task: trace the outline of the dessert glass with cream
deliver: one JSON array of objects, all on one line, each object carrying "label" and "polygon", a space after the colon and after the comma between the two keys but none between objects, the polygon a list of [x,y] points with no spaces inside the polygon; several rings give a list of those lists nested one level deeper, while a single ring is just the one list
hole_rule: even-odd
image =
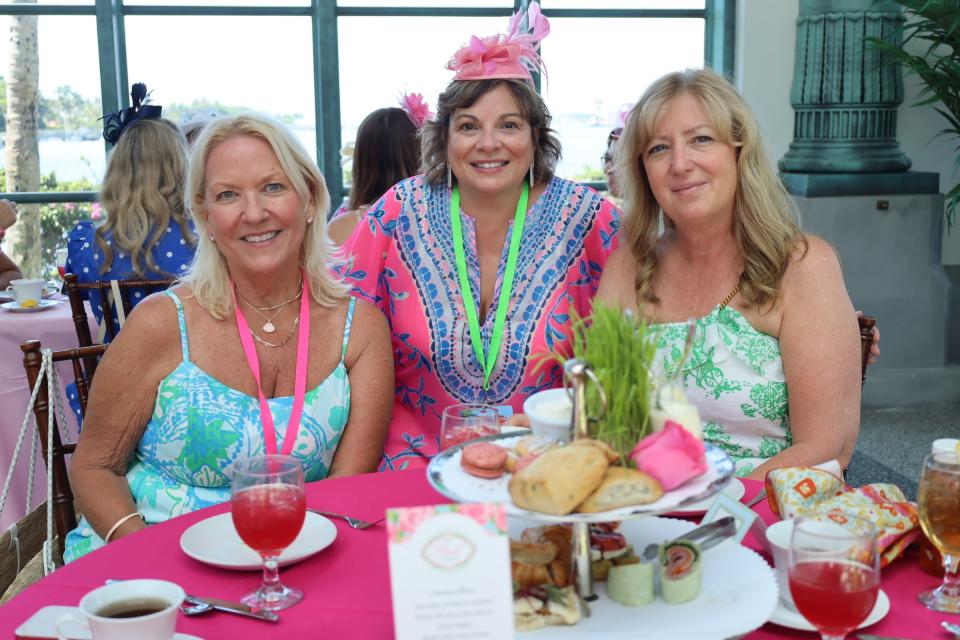
[{"label": "dessert glass with cream", "polygon": [[649,416],[651,432],[658,432],[662,430],[668,420],[676,422],[697,438],[702,438],[702,433],[700,417],[696,406],[688,401],[685,391],[678,383],[668,383],[657,387],[651,399]]},{"label": "dessert glass with cream", "polygon": [[567,442],[572,439],[572,402],[568,390],[563,388],[540,391],[530,396],[524,401],[524,413],[529,417],[533,434],[551,439],[556,441]]}]

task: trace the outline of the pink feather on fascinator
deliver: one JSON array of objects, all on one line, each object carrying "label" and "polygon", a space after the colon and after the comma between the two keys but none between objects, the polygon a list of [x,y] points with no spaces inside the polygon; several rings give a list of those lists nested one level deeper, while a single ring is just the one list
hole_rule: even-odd
[{"label": "pink feather on fascinator", "polygon": [[532,81],[532,71],[546,71],[538,52],[541,42],[550,32],[549,20],[541,13],[538,3],[532,2],[526,12],[517,12],[510,18],[507,35],[499,34],[482,38],[471,36],[470,42],[455,53],[446,67],[455,72],[454,80],[458,81],[500,78],[515,78]]},{"label": "pink feather on fascinator", "polygon": [[406,93],[399,100],[400,106],[417,129],[422,129],[426,121],[434,118],[434,114],[426,103],[421,93]]}]

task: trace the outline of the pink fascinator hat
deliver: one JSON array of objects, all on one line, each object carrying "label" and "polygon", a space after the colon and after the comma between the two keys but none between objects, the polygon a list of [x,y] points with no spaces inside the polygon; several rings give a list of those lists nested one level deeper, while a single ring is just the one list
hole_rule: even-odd
[{"label": "pink fascinator hat", "polygon": [[407,93],[400,97],[399,104],[410,120],[418,130],[423,128],[426,121],[434,118],[434,114],[426,103],[421,93]]},{"label": "pink fascinator hat", "polygon": [[545,70],[538,52],[541,42],[550,32],[549,21],[542,15],[538,2],[531,2],[526,12],[517,12],[510,18],[507,35],[501,34],[480,38],[472,36],[469,43],[456,52],[448,63],[447,68],[455,72],[454,81],[478,80],[500,78],[513,78],[526,80],[532,83],[532,72]]}]

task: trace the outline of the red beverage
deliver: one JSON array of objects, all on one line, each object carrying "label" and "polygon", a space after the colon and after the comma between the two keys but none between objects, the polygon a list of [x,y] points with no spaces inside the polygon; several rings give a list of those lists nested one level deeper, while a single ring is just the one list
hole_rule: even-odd
[{"label": "red beverage", "polygon": [[441,450],[443,450],[482,437],[500,433],[499,428],[485,425],[478,425],[476,426],[457,426],[448,428],[444,433],[441,443]]},{"label": "red beverage", "polygon": [[264,556],[277,555],[293,542],[303,526],[306,510],[305,497],[302,487],[283,484],[254,485],[238,492],[233,496],[231,510],[233,523],[241,539],[249,546]]},{"label": "red beverage", "polygon": [[65,275],[65,265],[58,265],[57,269],[60,276],[62,279]]},{"label": "red beverage", "polygon": [[851,562],[815,562],[800,562],[791,568],[789,576],[790,590],[798,611],[812,624],[825,635],[843,636],[859,626],[868,616],[874,607],[879,588],[879,575],[866,566]]}]

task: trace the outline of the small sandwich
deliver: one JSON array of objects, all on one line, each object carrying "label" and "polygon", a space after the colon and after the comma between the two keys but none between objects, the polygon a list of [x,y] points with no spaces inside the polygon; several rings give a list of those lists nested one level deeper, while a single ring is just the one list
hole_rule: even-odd
[{"label": "small sandwich", "polygon": [[474,476],[487,479],[496,479],[503,475],[507,462],[508,455],[504,448],[489,442],[479,442],[464,446],[461,457],[461,466],[465,472]]},{"label": "small sandwich", "polygon": [[521,541],[511,540],[511,565],[514,589],[515,628],[519,631],[535,630],[550,625],[572,625],[580,620],[579,603],[572,583],[571,558],[572,535],[570,527],[563,524],[524,530]]}]

